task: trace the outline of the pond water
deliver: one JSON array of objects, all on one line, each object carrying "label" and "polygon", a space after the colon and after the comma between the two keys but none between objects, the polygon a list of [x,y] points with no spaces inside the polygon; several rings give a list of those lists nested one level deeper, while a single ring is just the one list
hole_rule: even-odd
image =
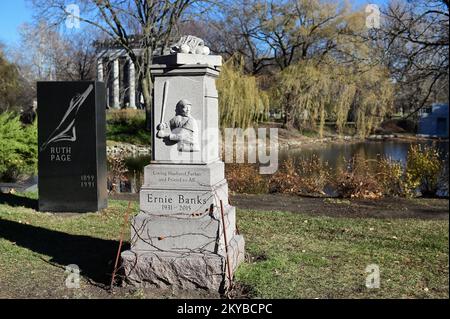
[{"label": "pond water", "polygon": [[346,162],[355,156],[368,160],[375,160],[381,156],[405,164],[409,148],[413,144],[433,145],[438,148],[441,158],[448,164],[449,142],[434,141],[412,142],[391,140],[389,141],[369,141],[353,143],[339,144],[327,144],[322,146],[293,149],[281,152],[280,157],[280,163],[288,157],[295,159],[306,159],[310,158],[314,155],[318,157],[322,162],[327,162],[330,167],[334,171],[341,168],[345,168]]},{"label": "pond water", "polygon": [[[387,141],[368,141],[355,143],[339,144],[328,144],[323,146],[319,146],[300,148],[281,152],[279,159],[280,163],[289,158],[295,161],[306,159],[310,159],[314,156],[322,162],[326,162],[332,172],[345,169],[349,160],[356,156],[368,161],[369,167],[375,167],[377,159],[381,157],[390,159],[398,162],[405,166],[409,149],[412,144],[419,144],[433,146],[437,148],[441,158],[444,161],[445,167],[448,171],[449,159],[449,145],[448,141],[427,141],[413,142],[393,140]],[[437,195],[440,196],[448,196],[448,183],[442,182],[441,181]],[[324,192],[331,196],[336,196],[336,190],[330,185],[325,187]]]},{"label": "pond water", "polygon": [[[448,167],[449,153],[449,145],[448,141],[429,141],[413,142],[393,140],[387,141],[369,141],[353,143],[329,144],[292,149],[280,152],[279,157],[279,164],[289,157],[295,160],[306,159],[316,156],[321,162],[327,162],[329,167],[335,172],[339,169],[344,169],[347,163],[352,157],[357,156],[366,160],[375,160],[381,156],[405,164],[409,148],[413,144],[433,145],[438,148],[441,158],[445,161],[446,167]],[[130,158],[126,159],[125,163],[128,169],[127,178],[130,181],[123,191],[134,191],[140,188],[140,184],[143,176],[143,168],[150,163],[150,156],[139,156],[141,157]]]}]

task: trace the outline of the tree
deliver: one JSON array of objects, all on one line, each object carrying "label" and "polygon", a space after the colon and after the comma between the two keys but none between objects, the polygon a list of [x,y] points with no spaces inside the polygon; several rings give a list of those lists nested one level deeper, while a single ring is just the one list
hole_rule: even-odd
[{"label": "tree", "polygon": [[393,76],[398,84],[398,93],[397,104],[406,111],[410,111],[408,117],[413,115],[430,102],[448,102],[449,76],[448,52],[449,48],[449,0],[412,0],[408,1],[391,1],[383,11],[383,18],[384,24],[374,36],[383,42],[386,58],[385,62],[390,69]]},{"label": "tree", "polygon": [[209,28],[195,28],[195,32],[200,32],[202,37],[207,41],[213,52],[223,55],[227,60],[232,57],[238,55],[244,60],[243,68],[246,73],[252,75],[258,75],[262,73],[270,66],[274,64],[272,50],[262,41],[258,39],[257,35],[261,28],[258,18],[260,7],[257,6],[258,1],[252,0],[233,0],[229,1],[221,1],[217,3],[217,10],[211,10],[210,15],[207,21]]},{"label": "tree", "polygon": [[93,42],[97,39],[98,35],[95,31],[97,31],[88,29],[87,35],[83,34],[75,34],[65,40],[66,46],[66,51],[61,53],[65,59],[61,59],[56,68],[57,78],[61,80],[79,81],[92,80],[96,80],[97,54],[97,49],[93,46]]},{"label": "tree", "polygon": [[[181,18],[193,4],[202,2],[198,0],[80,0],[78,2],[81,10],[80,21],[99,29],[119,46],[124,49],[137,68],[147,116],[147,128],[150,129],[150,123],[153,84],[150,71],[154,52],[158,49],[162,50],[168,46],[170,38],[177,24]],[[69,0],[32,0],[40,18],[45,18],[54,23],[61,25],[69,18],[73,17],[65,8],[73,2]],[[141,50],[141,54],[137,55],[133,47],[136,43],[136,39]]]},{"label": "tree", "polygon": [[18,71],[16,66],[5,59],[3,52],[1,44],[0,46],[0,113],[19,107],[18,103],[18,99],[20,95],[20,80]]},{"label": "tree", "polygon": [[[278,74],[272,97],[273,103],[278,106],[287,114],[286,126],[290,128],[294,127],[300,129],[317,129],[322,138],[326,118],[331,118],[335,120],[338,131],[341,135],[349,117],[354,117],[356,124],[357,132],[360,137],[365,137],[381,122],[385,115],[392,108],[393,86],[389,79],[389,75],[386,69],[381,66],[375,66],[368,69],[364,66],[353,65],[349,66],[330,60],[325,63],[319,63],[314,60],[306,60],[291,65]],[[361,71],[362,66],[365,71]]]},{"label": "tree", "polygon": [[34,82],[41,80],[57,80],[58,65],[62,65],[66,55],[68,47],[66,43],[55,29],[42,19],[34,24],[23,24],[20,28],[19,32],[20,36],[20,40],[18,44],[12,48],[10,54],[15,63],[20,67],[21,75],[29,81],[30,85],[34,87]]},{"label": "tree", "polygon": [[45,21],[41,21],[35,25],[25,24],[21,26],[19,44],[11,49],[9,54],[19,67],[22,75],[28,79],[30,85],[34,87],[35,81],[56,80],[91,80],[95,79],[96,55],[95,49],[92,45],[95,38],[96,34],[92,32],[87,32],[87,35],[76,34],[69,37],[65,37],[57,32],[54,26],[50,26]]},{"label": "tree", "polygon": [[349,6],[342,1],[298,0],[241,0],[221,2],[220,7],[224,13],[220,15],[214,14],[210,19],[212,27],[218,31],[209,42],[213,42],[212,49],[216,52],[223,54],[227,57],[231,57],[235,52],[244,57],[246,72],[254,75],[266,73],[268,68],[272,71],[281,70],[298,61],[320,56],[324,57],[338,47],[339,43],[348,30],[348,17],[351,11]]},{"label": "tree", "polygon": [[256,4],[259,29],[255,36],[259,40],[264,42],[271,50],[273,55],[273,59],[281,70],[298,61],[313,58],[319,59],[330,53],[337,46],[339,39],[346,31],[348,26],[346,18],[350,12],[350,8],[341,1],[299,0],[288,0],[284,1],[258,1]]},{"label": "tree", "polygon": [[92,31],[82,34],[78,34],[67,36],[59,33],[55,26],[50,25],[42,20],[34,24],[25,24],[20,27],[20,41],[9,49],[8,55],[17,67],[19,74],[21,93],[19,97],[19,103],[24,108],[31,108],[32,102],[36,96],[36,82],[55,80],[61,81],[68,80],[74,81],[81,80],[91,80],[95,79],[96,62],[96,53],[92,43],[98,34]]},{"label": "tree", "polygon": [[220,123],[222,127],[228,128],[232,127],[243,128],[247,128],[257,123],[267,114],[269,102],[267,94],[259,89],[256,77],[249,75],[245,75],[243,70],[244,62],[238,58],[233,57],[224,64],[219,78],[217,82],[217,86],[220,96],[219,102],[220,116]]}]

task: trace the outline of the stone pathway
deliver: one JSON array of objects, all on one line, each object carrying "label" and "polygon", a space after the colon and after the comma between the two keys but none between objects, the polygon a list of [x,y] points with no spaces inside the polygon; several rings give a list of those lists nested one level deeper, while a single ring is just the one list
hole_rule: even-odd
[{"label": "stone pathway", "polygon": [[17,183],[0,183],[0,193],[22,192],[32,192],[37,191],[37,185],[38,181],[36,176],[32,177],[28,179]]}]

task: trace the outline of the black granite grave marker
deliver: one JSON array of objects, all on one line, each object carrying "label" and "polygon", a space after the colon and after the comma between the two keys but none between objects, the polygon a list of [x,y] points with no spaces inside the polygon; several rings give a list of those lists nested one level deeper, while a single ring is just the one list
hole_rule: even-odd
[{"label": "black granite grave marker", "polygon": [[38,167],[39,207],[39,211],[66,212],[86,212],[99,211],[107,206],[106,130],[106,120],[105,116],[106,106],[104,82],[38,82],[37,87],[38,109],[38,129],[39,163]]}]

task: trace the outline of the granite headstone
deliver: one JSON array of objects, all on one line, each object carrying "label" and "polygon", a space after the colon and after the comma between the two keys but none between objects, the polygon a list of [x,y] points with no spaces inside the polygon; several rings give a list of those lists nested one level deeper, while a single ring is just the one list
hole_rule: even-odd
[{"label": "granite headstone", "polygon": [[39,161],[38,168],[39,210],[53,212],[92,212],[101,210],[107,206],[106,129],[106,111],[105,88],[104,83],[100,82],[80,81],[82,82],[38,82],[37,87],[38,109],[38,143]]}]

